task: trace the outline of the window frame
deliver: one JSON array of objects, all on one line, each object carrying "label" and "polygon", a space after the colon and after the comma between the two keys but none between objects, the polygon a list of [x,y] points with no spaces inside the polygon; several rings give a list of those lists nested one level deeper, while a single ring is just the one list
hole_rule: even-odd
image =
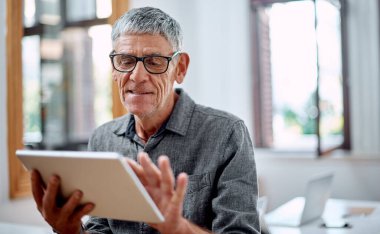
[{"label": "window frame", "polygon": [[[263,67],[260,61],[260,48],[259,31],[260,29],[258,21],[259,17],[256,10],[258,6],[264,6],[276,3],[281,3],[301,1],[304,0],[251,0],[251,9],[252,41],[252,50],[253,66],[252,70],[253,82],[253,111],[254,120],[255,146],[261,148],[270,148],[269,142],[274,137],[266,132],[265,126],[269,127],[268,118],[270,118],[270,123],[272,123],[273,117],[270,113],[266,113],[264,109],[264,105],[272,105],[271,100],[263,100],[262,95],[262,86],[267,85],[261,74],[269,71],[262,71]],[[315,149],[316,155],[318,157],[326,156],[336,149],[351,150],[350,121],[350,110],[348,77],[349,77],[348,71],[347,26],[346,0],[338,0],[341,5],[340,11],[341,23],[341,39],[342,71],[342,80],[343,116],[344,120],[343,127],[343,140],[341,144],[331,148],[326,149],[322,149],[321,145],[320,126],[319,89],[319,74],[317,74],[317,80],[316,98],[315,103],[317,103],[318,113],[316,120],[316,125],[317,145]],[[317,21],[317,17],[315,13],[315,22]],[[316,0],[312,0],[315,6]],[[316,12],[316,7],[314,7],[314,11]],[[265,101],[269,103],[264,103]]]},{"label": "window frame", "polygon": [[[7,11],[6,22],[7,31],[6,38],[6,51],[7,59],[6,63],[7,95],[7,123],[8,129],[7,133],[8,141],[9,182],[9,192],[10,198],[15,198],[24,197],[30,194],[30,183],[29,175],[23,168],[16,156],[15,150],[23,148],[23,125],[22,94],[22,73],[21,40],[23,36],[23,23],[22,0],[7,0],[6,7]],[[19,66],[14,66],[14,64],[19,64]],[[9,129],[11,125],[13,129]]]}]

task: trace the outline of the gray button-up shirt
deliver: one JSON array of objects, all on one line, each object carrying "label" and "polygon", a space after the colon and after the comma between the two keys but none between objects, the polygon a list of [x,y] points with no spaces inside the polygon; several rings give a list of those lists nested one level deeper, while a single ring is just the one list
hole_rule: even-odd
[{"label": "gray button-up shirt", "polygon": [[[96,151],[111,151],[118,152],[135,160],[138,152],[143,151],[147,152],[155,164],[160,155],[168,155],[175,176],[182,172],[186,172],[189,176],[189,181],[184,203],[183,216],[194,223],[217,233],[259,233],[259,217],[256,207],[258,193],[256,172],[252,142],[246,127],[242,120],[228,113],[196,104],[182,89],[176,89],[179,98],[169,119],[145,144],[139,139],[135,131],[133,115],[129,114],[106,123],[95,130],[89,142],[89,150]],[[86,230],[91,233],[157,233],[156,230],[143,223],[132,222],[96,217],[91,217],[85,226]]]}]

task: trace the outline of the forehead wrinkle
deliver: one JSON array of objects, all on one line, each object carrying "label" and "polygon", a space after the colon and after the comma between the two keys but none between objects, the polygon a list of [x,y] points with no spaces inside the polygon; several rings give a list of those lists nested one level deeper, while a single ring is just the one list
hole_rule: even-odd
[{"label": "forehead wrinkle", "polygon": [[118,53],[125,53],[133,55],[138,55],[142,56],[151,55],[163,55],[165,56],[172,51],[172,47],[171,47],[169,42],[163,37],[159,35],[151,35],[147,34],[139,35],[131,35],[127,34],[120,37],[116,40],[114,50]]}]

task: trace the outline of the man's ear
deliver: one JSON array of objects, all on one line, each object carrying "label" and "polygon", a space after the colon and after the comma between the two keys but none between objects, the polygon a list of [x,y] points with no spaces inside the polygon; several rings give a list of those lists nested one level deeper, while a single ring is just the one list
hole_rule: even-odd
[{"label": "man's ear", "polygon": [[183,81],[187,72],[188,67],[190,62],[190,58],[188,54],[184,52],[179,55],[180,57],[177,65],[176,72],[176,82],[179,84],[181,84]]}]

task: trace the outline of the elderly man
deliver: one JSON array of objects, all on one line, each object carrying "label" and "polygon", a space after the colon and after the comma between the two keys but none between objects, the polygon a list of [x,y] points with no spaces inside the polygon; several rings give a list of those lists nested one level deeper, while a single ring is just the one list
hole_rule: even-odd
[{"label": "elderly man", "polygon": [[81,218],[92,210],[95,204],[79,205],[83,194],[79,190],[73,193],[62,206],[56,204],[59,182],[59,177],[53,175],[45,188],[37,171],[32,172],[33,195],[39,210],[49,224],[59,233],[196,233],[259,233],[259,219],[256,207],[258,192],[253,147],[247,129],[242,120],[228,113],[198,105],[182,89],[174,89],[174,83],[183,83],[190,60],[189,55],[181,50],[182,34],[179,24],[167,14],[156,8],[145,7],[131,10],[122,16],[115,24],[112,31],[113,49],[110,56],[113,67],[113,80],[117,82],[121,101],[129,113],[124,116],[107,123],[95,130],[89,142],[89,151],[112,151],[119,152],[126,156],[129,163],[166,219],[163,223],[151,224],[108,219],[103,217],[91,217],[84,226],[81,222]]}]

